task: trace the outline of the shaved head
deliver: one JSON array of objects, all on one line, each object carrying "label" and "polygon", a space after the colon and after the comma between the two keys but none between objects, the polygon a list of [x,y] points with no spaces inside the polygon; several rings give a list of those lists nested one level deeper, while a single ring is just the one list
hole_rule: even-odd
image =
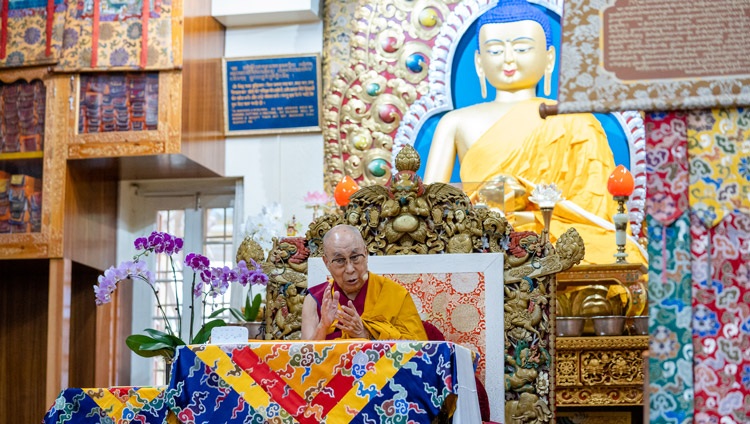
[{"label": "shaved head", "polygon": [[326,254],[326,246],[330,245],[333,240],[336,239],[347,238],[351,242],[364,247],[365,243],[360,232],[356,227],[349,225],[342,224],[334,227],[323,236],[323,253]]}]

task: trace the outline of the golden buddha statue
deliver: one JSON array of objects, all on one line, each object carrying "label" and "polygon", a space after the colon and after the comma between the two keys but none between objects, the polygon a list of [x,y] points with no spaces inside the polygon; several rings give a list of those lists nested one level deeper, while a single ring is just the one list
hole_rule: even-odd
[{"label": "golden buddha statue", "polygon": [[[605,264],[614,262],[615,242],[613,216],[616,212],[616,204],[607,191],[607,180],[615,167],[614,158],[602,126],[592,114],[559,115],[541,119],[538,108],[542,102],[554,104],[551,100],[536,97],[536,86],[543,78],[545,95],[549,95],[556,57],[547,16],[524,0],[500,0],[499,4],[480,16],[477,26],[477,51],[475,55],[475,65],[483,97],[486,97],[486,82],[498,91],[495,100],[453,110],[441,118],[430,147],[424,178],[425,183],[449,182],[456,154],[461,164],[460,174],[462,182],[484,182],[501,179],[515,186],[515,229],[542,232],[543,222],[537,206],[528,201],[528,196],[537,184],[556,183],[566,200],[556,205],[549,233],[553,241],[569,227],[575,227],[586,242],[585,263]],[[646,253],[631,236],[627,248],[629,262],[646,263]]]}]

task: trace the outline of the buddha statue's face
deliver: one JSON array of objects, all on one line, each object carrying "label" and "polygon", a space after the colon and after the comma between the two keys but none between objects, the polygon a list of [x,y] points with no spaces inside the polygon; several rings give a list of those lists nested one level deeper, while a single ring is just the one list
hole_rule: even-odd
[{"label": "buddha statue's face", "polygon": [[554,47],[546,48],[546,40],[544,30],[539,23],[529,20],[504,23],[492,23],[483,25],[479,32],[479,50],[475,57],[475,64],[480,78],[486,77],[492,86],[501,91],[516,91],[535,87],[545,74],[549,75],[554,67],[555,57]]}]

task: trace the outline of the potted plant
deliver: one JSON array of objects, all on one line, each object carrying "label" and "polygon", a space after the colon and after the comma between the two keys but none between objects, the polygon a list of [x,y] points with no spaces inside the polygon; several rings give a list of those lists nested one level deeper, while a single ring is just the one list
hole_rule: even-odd
[{"label": "potted plant", "polygon": [[248,269],[245,261],[240,261],[236,267],[211,267],[208,258],[200,254],[190,253],[185,258],[184,265],[193,271],[191,287],[190,312],[190,328],[187,343],[181,338],[179,296],[177,300],[177,330],[173,329],[158,296],[158,289],[154,282],[153,273],[149,270],[144,258],[153,253],[167,253],[171,265],[174,285],[178,287],[178,279],[174,264],[174,255],[182,251],[183,239],[161,232],[152,232],[150,236],[137,238],[134,244],[138,252],[131,261],[125,261],[116,267],[112,266],[98,277],[98,281],[94,288],[97,305],[102,305],[110,302],[118,283],[125,280],[140,280],[148,284],[156,297],[157,308],[164,321],[164,330],[149,328],[145,329],[143,334],[134,334],[126,337],[126,344],[137,355],[145,357],[162,356],[168,366],[173,360],[177,346],[188,344],[202,344],[207,342],[214,327],[228,325],[224,320],[215,318],[216,312],[206,320],[205,312],[201,327],[197,332],[193,332],[195,316],[195,300],[200,299],[204,312],[209,295],[215,297],[225,293],[231,283],[238,283],[244,286],[248,284],[267,284],[268,278],[259,266],[253,261],[253,270]]}]

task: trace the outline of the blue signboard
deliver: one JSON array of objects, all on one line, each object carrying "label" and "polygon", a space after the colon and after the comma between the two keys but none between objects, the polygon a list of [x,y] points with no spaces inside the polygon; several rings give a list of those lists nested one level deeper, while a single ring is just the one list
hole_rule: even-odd
[{"label": "blue signboard", "polygon": [[317,55],[257,58],[238,58],[224,59],[225,129],[228,135],[315,131],[320,131],[320,98],[319,89],[320,73]]}]

